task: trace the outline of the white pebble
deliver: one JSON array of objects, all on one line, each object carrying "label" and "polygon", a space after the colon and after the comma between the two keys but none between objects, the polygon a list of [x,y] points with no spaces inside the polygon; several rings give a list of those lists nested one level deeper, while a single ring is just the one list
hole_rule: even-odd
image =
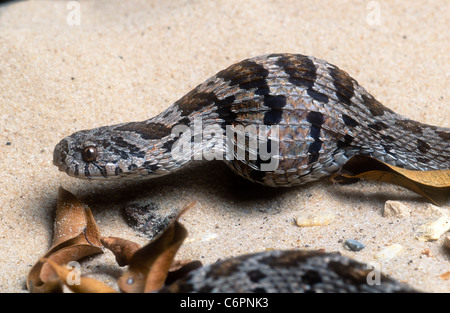
[{"label": "white pebble", "polygon": [[402,245],[398,244],[393,244],[389,246],[375,254],[374,257],[377,259],[391,259],[393,258],[401,252],[404,248]]},{"label": "white pebble", "polygon": [[446,232],[450,229],[450,216],[447,214],[426,222],[420,225],[414,229],[415,233],[415,238],[421,241],[432,241],[437,240]]},{"label": "white pebble", "polygon": [[385,203],[382,215],[384,216],[382,217],[406,217],[410,216],[411,209],[408,206],[398,201],[387,200]]},{"label": "white pebble", "polygon": [[202,235],[201,241],[209,241],[214,239],[217,238],[217,234],[215,233],[209,233],[205,234],[203,237]]},{"label": "white pebble", "polygon": [[430,216],[440,216],[445,215],[447,214],[447,210],[429,203],[427,203],[423,209],[424,209],[425,215]]},{"label": "white pebble", "polygon": [[327,211],[323,211],[321,212],[317,212],[304,214],[300,214],[294,219],[297,226],[302,227],[320,226],[324,226],[330,224],[335,218],[335,213],[333,212]]}]

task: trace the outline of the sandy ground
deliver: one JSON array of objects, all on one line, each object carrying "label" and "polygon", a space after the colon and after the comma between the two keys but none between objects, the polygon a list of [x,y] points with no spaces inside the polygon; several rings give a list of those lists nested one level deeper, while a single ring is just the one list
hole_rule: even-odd
[{"label": "sandy ground", "polygon": [[[67,7],[67,1],[39,1],[14,2],[0,7],[0,292],[24,292],[26,276],[31,267],[50,245],[57,191],[60,185],[77,195],[90,206],[103,234],[121,236],[143,243],[147,240],[125,224],[121,211],[129,203],[135,201],[150,202],[163,212],[179,208],[196,198],[199,204],[181,219],[189,231],[189,236],[178,257],[199,259],[206,264],[228,256],[270,249],[320,249],[336,251],[365,262],[376,262],[384,273],[423,291],[450,292],[450,281],[439,277],[450,269],[449,256],[442,247],[444,238],[431,242],[421,242],[414,238],[414,227],[430,218],[425,199],[399,187],[375,183],[340,186],[324,181],[296,188],[276,190],[256,186],[237,177],[220,161],[195,164],[172,175],[149,181],[118,183],[89,182],[68,177],[51,164],[53,148],[59,140],[75,131],[109,124],[146,119],[157,114],[211,75],[239,60],[265,53],[286,52],[300,53],[325,59],[347,71],[380,101],[395,111],[418,121],[449,127],[450,100],[450,5],[448,1],[233,1],[75,1],[75,7]],[[293,225],[293,218],[301,212],[315,212],[325,210],[334,212],[336,219],[327,226],[301,228]],[[413,208],[411,216],[403,218],[384,218],[381,213],[386,200],[398,200]],[[400,254],[389,260],[375,260],[374,254],[395,243],[405,247]],[[113,264],[113,258],[107,253],[83,263],[87,271],[96,271],[98,264]],[[367,247],[359,252],[348,251],[343,246],[344,239],[357,239]],[[448,211],[448,203],[441,208]]]}]

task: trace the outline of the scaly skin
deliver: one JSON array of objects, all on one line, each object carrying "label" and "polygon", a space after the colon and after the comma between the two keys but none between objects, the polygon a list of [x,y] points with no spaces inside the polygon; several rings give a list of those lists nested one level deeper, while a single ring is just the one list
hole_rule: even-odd
[{"label": "scaly skin", "polygon": [[217,292],[224,293],[234,292],[251,293],[354,293],[358,292],[371,293],[377,293],[418,292],[405,284],[403,284],[385,276],[369,265],[355,261],[347,257],[334,253],[323,253],[315,251],[268,251],[253,254],[245,255],[221,261],[195,270],[183,278],[166,287],[162,288],[159,292],[182,293],[198,292],[203,293]]},{"label": "scaly skin", "polygon": [[[53,162],[62,171],[77,178],[104,179],[149,178],[169,174],[179,169],[192,159],[205,158],[222,158],[239,174],[252,181],[270,186],[294,186],[329,176],[339,170],[346,161],[355,154],[369,155],[389,164],[409,169],[424,170],[450,169],[450,130],[424,124],[407,119],[395,113],[381,104],[345,72],[322,60],[301,55],[287,54],[270,54],[256,57],[239,62],[218,73],[198,86],[156,117],[140,122],[126,123],[77,132],[61,141],[55,148]],[[183,150],[179,148],[185,142],[191,143],[190,148]],[[253,127],[255,131],[243,135],[241,127],[248,131]],[[173,152],[184,152],[183,157],[177,157]],[[247,138],[245,143],[238,138]]]}]

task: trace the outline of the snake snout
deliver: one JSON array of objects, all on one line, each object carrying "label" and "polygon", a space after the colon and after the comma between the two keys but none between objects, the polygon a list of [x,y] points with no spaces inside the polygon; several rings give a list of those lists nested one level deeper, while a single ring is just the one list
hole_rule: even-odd
[{"label": "snake snout", "polygon": [[68,144],[67,144],[66,140],[62,140],[56,145],[53,154],[53,164],[59,168],[61,170],[62,170],[64,163],[65,165],[65,159],[67,154],[66,150],[67,151]]}]

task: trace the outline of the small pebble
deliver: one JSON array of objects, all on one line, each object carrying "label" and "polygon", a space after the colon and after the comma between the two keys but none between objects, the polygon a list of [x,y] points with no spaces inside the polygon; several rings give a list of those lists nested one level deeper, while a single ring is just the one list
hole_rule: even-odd
[{"label": "small pebble", "polygon": [[335,219],[335,215],[334,212],[324,211],[320,211],[322,212],[317,212],[305,214],[301,214],[297,215],[294,219],[297,226],[302,227],[320,226],[324,226],[330,224]]},{"label": "small pebble", "polygon": [[215,239],[219,237],[218,236],[216,233],[204,233],[206,234],[202,234],[199,236],[188,236],[184,242],[186,244],[200,241],[201,242],[207,242]]},{"label": "small pebble", "polygon": [[410,216],[411,209],[407,206],[401,202],[389,200],[385,202],[384,208],[382,213],[383,217],[406,217]]},{"label": "small pebble", "polygon": [[203,235],[201,239],[201,241],[210,241],[216,238],[217,238],[217,234],[215,233],[208,233],[204,235]]},{"label": "small pebble", "polygon": [[429,203],[427,203],[423,208],[423,210],[425,214],[425,216],[434,217],[442,216],[447,214],[447,210]]},{"label": "small pebble", "polygon": [[389,246],[375,254],[374,257],[377,259],[391,259],[393,258],[401,252],[404,248],[402,245],[398,244],[393,244]]},{"label": "small pebble", "polygon": [[450,215],[444,215],[439,217],[432,220],[426,222],[420,225],[414,229],[415,233],[415,238],[421,241],[432,241],[437,240],[446,232],[450,229]]},{"label": "small pebble", "polygon": [[365,248],[365,245],[360,242],[356,240],[351,239],[347,239],[346,241],[345,239],[344,246],[345,248],[351,251],[355,251],[356,252],[361,250]]}]

